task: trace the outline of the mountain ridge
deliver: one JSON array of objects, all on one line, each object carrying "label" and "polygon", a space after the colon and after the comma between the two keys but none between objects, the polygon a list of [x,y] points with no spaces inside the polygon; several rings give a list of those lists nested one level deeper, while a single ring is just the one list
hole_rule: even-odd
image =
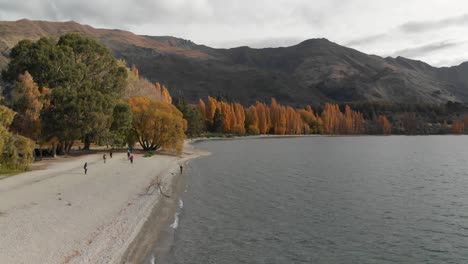
[{"label": "mountain ridge", "polygon": [[189,40],[168,36],[157,36],[137,35],[128,31],[117,29],[99,29],[73,21],[61,22],[36,21],[24,19],[16,21],[0,21],[0,68],[4,68],[8,61],[8,51],[21,39],[35,40],[44,37],[57,38],[66,33],[78,33],[96,39],[108,47],[115,56],[137,66],[141,75],[152,81],[158,81],[168,86],[174,96],[185,96],[188,101],[193,102],[208,95],[218,96],[248,104],[258,101],[267,101],[273,97],[284,103],[295,105],[317,104],[327,102],[385,101],[399,103],[415,103],[442,104],[450,101],[468,103],[468,61],[457,66],[436,68],[422,61],[413,60],[399,56],[395,58],[370,55],[354,49],[342,46],[324,38],[309,39],[288,47],[255,49],[245,46],[226,49],[219,49],[197,44]]}]

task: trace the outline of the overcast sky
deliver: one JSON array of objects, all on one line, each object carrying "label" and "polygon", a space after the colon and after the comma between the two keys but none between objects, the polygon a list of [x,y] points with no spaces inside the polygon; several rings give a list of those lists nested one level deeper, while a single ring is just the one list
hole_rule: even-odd
[{"label": "overcast sky", "polygon": [[72,20],[95,27],[125,29],[138,34],[155,35],[169,35],[192,40],[196,43],[216,47],[231,47],[247,45],[253,47],[272,47],[293,45],[310,38],[326,38],[336,43],[354,48],[367,53],[383,56],[402,56],[425,61],[436,66],[446,66],[455,65],[468,60],[468,1],[464,0],[228,0],[142,0],[128,1],[106,0],[30,0],[26,1],[0,0],[0,20],[17,20],[22,18],[58,21]]}]

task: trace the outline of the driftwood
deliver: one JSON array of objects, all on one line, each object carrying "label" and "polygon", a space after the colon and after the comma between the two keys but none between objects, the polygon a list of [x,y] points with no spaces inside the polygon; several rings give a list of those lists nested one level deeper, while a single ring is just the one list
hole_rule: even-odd
[{"label": "driftwood", "polygon": [[161,177],[157,177],[156,179],[152,181],[150,185],[147,187],[146,192],[148,194],[152,194],[154,191],[154,189],[150,192],[151,187],[155,187],[159,189],[160,194],[167,198],[170,198],[170,196],[164,193],[162,189],[162,182],[160,178]]}]

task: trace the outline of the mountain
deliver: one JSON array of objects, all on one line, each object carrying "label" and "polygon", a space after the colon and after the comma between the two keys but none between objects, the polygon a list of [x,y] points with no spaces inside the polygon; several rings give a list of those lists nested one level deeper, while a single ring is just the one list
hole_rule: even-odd
[{"label": "mountain", "polygon": [[0,22],[0,68],[7,66],[9,50],[21,39],[35,40],[45,36],[55,38],[67,33],[74,32],[96,39],[107,46],[115,56],[137,66],[141,75],[152,81],[157,81],[166,85],[174,96],[182,95],[191,102],[207,96],[220,96],[247,104],[253,103],[258,100],[267,102],[273,97],[285,104],[301,105],[328,102],[382,101],[404,103],[417,103],[438,104],[450,101],[466,103],[468,99],[468,62],[452,67],[437,68],[420,61],[411,60],[403,57],[387,58],[366,54],[337,44],[324,39],[310,39],[292,47],[256,49],[241,47],[229,49],[216,49],[174,37],[136,35],[130,32],[120,30],[98,29],[71,21],[63,22],[31,21],[25,19],[12,22]]}]

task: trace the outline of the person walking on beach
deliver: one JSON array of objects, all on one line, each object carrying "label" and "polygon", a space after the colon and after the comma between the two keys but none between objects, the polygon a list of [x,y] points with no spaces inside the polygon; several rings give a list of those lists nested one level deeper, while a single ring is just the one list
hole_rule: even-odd
[{"label": "person walking on beach", "polygon": [[109,154],[110,154],[110,158],[112,158],[113,153],[112,150],[111,150]]},{"label": "person walking on beach", "polygon": [[184,173],[183,172],[183,167],[184,166],[180,165],[180,174]]},{"label": "person walking on beach", "polygon": [[87,174],[88,166],[86,161],[83,168],[84,168],[85,176]]},{"label": "person walking on beach", "polygon": [[105,164],[106,162],[106,154],[103,154],[103,160]]},{"label": "person walking on beach", "polygon": [[130,154],[131,156],[130,150],[129,148],[127,151],[127,158],[130,159]]},{"label": "person walking on beach", "polygon": [[132,164],[133,164],[134,156],[132,155],[131,154],[129,158],[131,163]]}]

